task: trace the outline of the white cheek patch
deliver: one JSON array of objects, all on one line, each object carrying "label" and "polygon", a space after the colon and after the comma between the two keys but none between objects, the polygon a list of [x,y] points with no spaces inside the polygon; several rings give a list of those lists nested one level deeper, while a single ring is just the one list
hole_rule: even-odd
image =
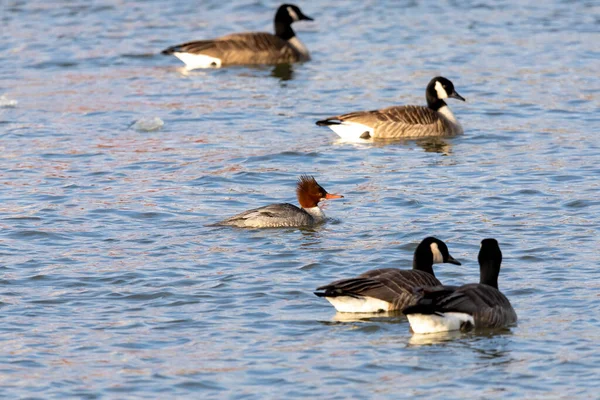
[{"label": "white cheek patch", "polygon": [[288,14],[289,14],[293,21],[299,21],[299,18],[297,14],[291,7],[287,7]]},{"label": "white cheek patch", "polygon": [[433,255],[433,263],[442,263],[444,262],[442,254],[438,247],[437,243],[431,243],[430,247]]},{"label": "white cheek patch", "polygon": [[436,81],[435,88],[437,95],[439,99],[443,99],[448,98],[448,95],[442,84],[438,81]]}]

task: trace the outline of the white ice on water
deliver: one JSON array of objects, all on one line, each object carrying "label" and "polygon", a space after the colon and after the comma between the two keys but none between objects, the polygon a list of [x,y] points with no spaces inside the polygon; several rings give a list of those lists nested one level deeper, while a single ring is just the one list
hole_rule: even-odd
[{"label": "white ice on water", "polygon": [[164,124],[164,121],[158,117],[145,117],[136,121],[132,126],[135,130],[147,132],[156,131],[162,128]]},{"label": "white ice on water", "polygon": [[17,107],[15,106],[19,103],[18,102],[17,100],[12,100],[8,98],[4,95],[0,96],[0,108],[8,108]]}]

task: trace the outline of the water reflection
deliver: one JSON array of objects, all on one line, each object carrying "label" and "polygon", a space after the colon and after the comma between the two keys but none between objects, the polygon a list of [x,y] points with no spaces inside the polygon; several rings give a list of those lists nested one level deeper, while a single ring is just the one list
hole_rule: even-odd
[{"label": "water reflection", "polygon": [[475,351],[479,353],[484,357],[493,358],[506,356],[507,351],[487,348],[484,349],[473,347],[479,342],[483,341],[484,344],[489,344],[489,340],[493,338],[503,338],[513,333],[508,329],[494,330],[487,329],[468,332],[458,331],[442,332],[426,334],[419,334],[413,333],[408,342],[409,346],[417,346],[437,344],[455,341],[459,339],[466,339],[463,343]]},{"label": "water reflection", "polygon": [[177,67],[169,67],[169,69],[173,69],[174,68],[176,72],[183,76],[187,77],[190,76],[202,76],[207,75],[207,71],[213,70],[212,69],[197,69],[189,70],[184,66],[179,66]]},{"label": "water reflection", "polygon": [[333,316],[332,320],[336,322],[348,323],[349,322],[372,322],[395,323],[406,322],[406,318],[404,316],[401,311],[389,311],[391,312],[371,313],[344,313],[338,312]]},{"label": "water reflection", "polygon": [[282,81],[288,81],[293,79],[294,75],[293,65],[291,64],[279,64],[274,67],[271,71],[271,76],[277,78],[278,78]]},{"label": "water reflection", "polygon": [[416,141],[416,144],[427,152],[437,153],[447,155],[451,154],[452,147],[449,142],[441,138],[429,138],[427,139],[421,139]]},{"label": "water reflection", "polygon": [[448,155],[452,153],[452,144],[447,139],[439,138],[413,139],[408,140],[404,139],[388,140],[390,139],[360,139],[352,140],[337,138],[333,143],[333,145],[352,145],[359,149],[366,149],[372,147],[385,147],[391,145],[405,145],[410,146],[415,145],[421,148],[426,152],[437,153],[445,155]]},{"label": "water reflection", "polygon": [[408,344],[410,346],[418,346],[427,345],[438,344],[455,340],[460,338],[466,335],[466,334],[460,331],[452,331],[450,332],[444,332],[428,334],[413,334],[410,338]]},{"label": "water reflection", "polygon": [[189,70],[184,67],[178,67],[177,72],[184,76],[205,75],[210,72],[216,70],[222,71],[235,69],[239,70],[239,76],[251,77],[254,78],[264,76],[263,72],[269,72],[269,76],[276,78],[283,82],[291,80],[294,78],[294,69],[292,64],[280,64],[275,66],[267,65],[247,65],[232,66],[221,68],[213,68]]}]

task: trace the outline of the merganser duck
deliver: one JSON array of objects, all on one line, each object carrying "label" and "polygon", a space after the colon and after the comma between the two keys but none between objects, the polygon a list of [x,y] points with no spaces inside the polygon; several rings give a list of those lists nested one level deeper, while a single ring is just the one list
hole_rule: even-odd
[{"label": "merganser duck", "polygon": [[339,280],[317,288],[315,295],[326,298],[335,308],[339,312],[371,313],[401,310],[416,302],[419,297],[412,292],[417,287],[442,285],[435,276],[433,270],[433,263],[449,263],[462,265],[450,255],[446,243],[434,237],[426,237],[417,247],[414,253],[412,270],[402,270],[394,268],[377,269],[365,272],[357,277]]},{"label": "merganser duck", "polygon": [[497,241],[493,239],[483,239],[478,257],[480,268],[480,283],[467,284],[459,287],[444,286],[429,288],[423,288],[416,291],[422,296],[415,305],[406,308],[403,312],[408,318],[412,331],[417,334],[442,332],[459,330],[466,331],[473,329],[495,329],[509,326],[517,321],[517,315],[509,301],[498,289],[498,279],[502,258],[502,254]]},{"label": "merganser duck", "polygon": [[213,225],[232,226],[246,228],[300,227],[310,227],[321,223],[325,221],[325,215],[318,205],[318,203],[326,199],[334,199],[343,198],[342,195],[328,193],[324,188],[320,186],[312,176],[303,175],[298,179],[296,193],[301,208],[294,205],[287,203],[274,204],[259,208],[249,210],[229,218]]},{"label": "merganser duck", "polygon": [[305,15],[296,5],[288,4],[283,4],[277,10],[274,21],[275,29],[275,34],[260,32],[236,33],[209,40],[194,41],[170,47],[161,52],[165,54],[175,56],[185,63],[188,70],[199,68],[218,68],[229,65],[284,64],[310,60],[309,52],[305,45],[297,38],[291,26],[294,22],[304,20],[312,21],[313,19]]},{"label": "merganser duck", "polygon": [[410,105],[406,106],[395,106],[379,110],[354,112],[327,118],[316,122],[320,126],[327,126],[335,132],[344,140],[393,139],[452,136],[464,133],[462,127],[443,99],[452,98],[467,101],[455,91],[453,83],[448,79],[438,76],[431,80],[426,89],[427,107]]}]

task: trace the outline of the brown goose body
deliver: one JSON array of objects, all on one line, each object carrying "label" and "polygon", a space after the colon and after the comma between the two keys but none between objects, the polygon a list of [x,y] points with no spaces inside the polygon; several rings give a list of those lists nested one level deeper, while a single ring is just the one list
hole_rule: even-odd
[{"label": "brown goose body", "polygon": [[[355,299],[356,301],[345,300],[344,304],[353,303],[355,309],[360,302],[364,305],[357,310],[351,311],[341,304],[335,308],[341,312],[382,312],[400,310],[414,304],[418,298],[413,292],[414,287],[441,285],[440,281],[431,274],[417,270],[403,270],[392,268],[370,270],[354,278],[344,279],[322,286],[316,289],[323,291],[323,295],[318,294],[318,296],[334,298],[346,296]],[[335,299],[332,304],[336,305]]]},{"label": "brown goose body", "polygon": [[188,70],[199,68],[218,68],[233,65],[265,65],[286,64],[311,60],[308,50],[296,36],[290,25],[296,21],[313,19],[303,14],[297,6],[290,4],[283,4],[277,10],[274,21],[275,33],[258,32],[234,33],[214,39],[189,42],[167,48],[162,53],[168,55],[174,55],[185,63]]},{"label": "brown goose body", "polygon": [[409,106],[394,106],[379,110],[354,112],[328,118],[317,123],[322,126],[328,126],[335,131],[341,130],[339,125],[353,126],[359,129],[363,128],[363,139],[388,139],[434,137],[459,135],[463,133],[462,127],[454,118],[450,118],[443,113],[424,106]]},{"label": "brown goose body", "polygon": [[455,330],[488,329],[496,329],[509,326],[517,322],[517,315],[510,302],[498,289],[497,281],[502,257],[496,239],[484,239],[482,245],[479,257],[481,279],[479,283],[466,284],[458,287],[443,286],[424,288],[420,288],[414,291],[420,297],[415,304],[406,308],[403,312],[407,315],[414,333],[432,333]]},{"label": "brown goose body", "polygon": [[193,60],[195,56],[203,56],[197,58],[199,63],[206,62],[206,67],[220,67],[234,65],[248,65],[292,63],[310,60],[310,54],[302,52],[302,48],[298,49],[293,45],[293,41],[286,41],[275,35],[264,32],[252,32],[248,33],[239,33],[227,35],[216,39],[210,40],[195,41],[172,47],[166,50],[166,54],[173,54],[184,61]]},{"label": "brown goose body", "polygon": [[435,77],[429,83],[426,89],[427,106],[417,106],[413,105],[401,106],[394,106],[378,110],[353,112],[327,118],[316,122],[318,126],[327,126],[335,132],[342,138],[348,140],[375,139],[393,139],[454,136],[463,133],[463,128],[443,99],[450,98],[464,100],[454,89],[452,82],[442,77]]},{"label": "brown goose body", "polygon": [[434,263],[452,263],[460,265],[449,253],[446,244],[438,239],[429,236],[421,242],[415,251],[412,270],[404,270],[393,268],[377,269],[368,271],[356,277],[339,280],[317,288],[316,296],[324,297],[340,312],[349,312],[370,313],[400,310],[415,303],[418,298],[413,292],[416,287],[440,285],[440,281],[435,277],[432,267]]}]

